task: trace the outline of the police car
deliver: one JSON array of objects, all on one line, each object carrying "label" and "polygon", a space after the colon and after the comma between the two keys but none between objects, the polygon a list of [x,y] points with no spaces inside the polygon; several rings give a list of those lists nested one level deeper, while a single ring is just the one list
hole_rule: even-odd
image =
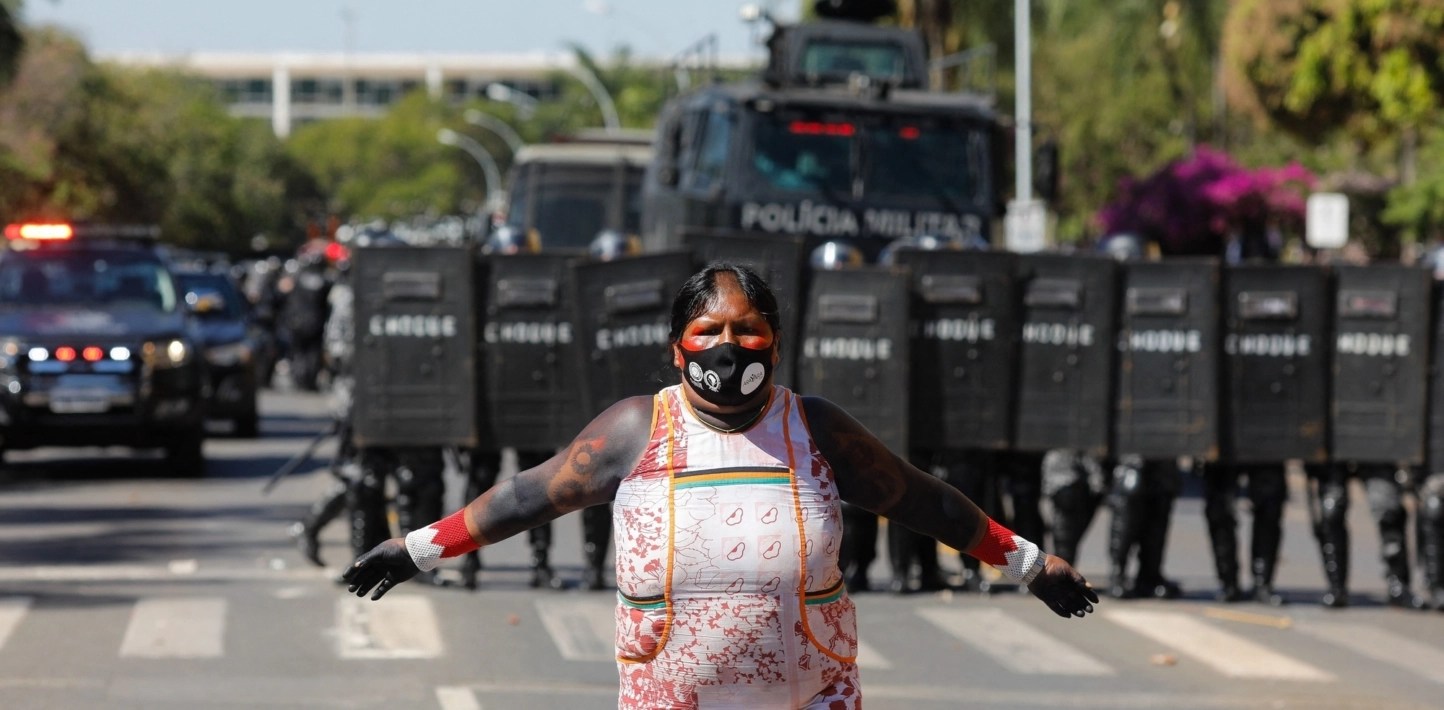
[{"label": "police car", "polygon": [[0,257],[0,451],[41,446],[120,446],[164,449],[167,471],[178,476],[203,474],[205,375],[196,329],[166,261],[156,246],[157,229],[150,227],[59,224],[13,224],[5,227]]}]

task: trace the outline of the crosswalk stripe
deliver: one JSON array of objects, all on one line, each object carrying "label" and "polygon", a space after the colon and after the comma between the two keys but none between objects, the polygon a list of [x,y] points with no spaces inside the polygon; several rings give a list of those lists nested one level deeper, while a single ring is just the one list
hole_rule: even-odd
[{"label": "crosswalk stripe", "polygon": [[918,608],[916,613],[940,629],[990,657],[999,664],[1016,673],[1085,676],[1106,676],[1116,674],[1110,666],[1074,647],[1017,619],[1000,609]]},{"label": "crosswalk stripe", "polygon": [[[563,658],[574,661],[615,662],[615,601],[603,599],[542,599],[535,600],[534,605],[547,631]],[[892,664],[868,644],[859,641],[857,662],[860,667],[883,670],[892,669]]]},{"label": "crosswalk stripe", "polygon": [[1407,670],[1436,683],[1444,684],[1444,653],[1433,647],[1391,632],[1365,624],[1336,622],[1311,622],[1297,626],[1299,631],[1346,649]]},{"label": "crosswalk stripe", "polygon": [[8,639],[27,612],[32,602],[30,597],[0,597],[0,649],[4,648]]},{"label": "crosswalk stripe", "polygon": [[535,601],[535,607],[547,631],[564,659],[576,661],[598,661],[615,662],[615,631],[614,600],[589,599],[539,599]]},{"label": "crosswalk stripe", "polygon": [[393,593],[380,600],[374,601],[347,595],[338,599],[336,608],[338,653],[343,659],[419,659],[440,657],[443,652],[442,640],[433,605],[429,599],[421,595]]},{"label": "crosswalk stripe", "polygon": [[217,597],[142,598],[135,603],[119,651],[120,657],[141,658],[214,658],[222,655],[227,600]]},{"label": "crosswalk stripe", "polygon": [[1184,613],[1141,610],[1111,610],[1104,613],[1104,617],[1130,630],[1167,646],[1230,677],[1310,681],[1331,681],[1334,676],[1311,665],[1276,652],[1256,643],[1214,627],[1201,619]]},{"label": "crosswalk stripe", "polygon": [[463,686],[443,686],[435,688],[438,704],[440,710],[482,710],[482,706],[471,689]]}]

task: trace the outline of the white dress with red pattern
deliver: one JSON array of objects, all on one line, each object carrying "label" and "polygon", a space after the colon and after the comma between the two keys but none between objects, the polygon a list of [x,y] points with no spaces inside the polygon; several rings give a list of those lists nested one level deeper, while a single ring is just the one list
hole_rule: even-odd
[{"label": "white dress with red pattern", "polygon": [[743,431],[725,434],[702,423],[677,385],[655,395],[651,440],[639,464],[620,484],[613,506],[618,602],[616,642],[620,676],[619,708],[858,708],[859,702],[855,608],[843,588],[837,557],[842,533],[840,501],[831,469],[813,444],[798,398],[786,388],[776,387],[761,419]]}]

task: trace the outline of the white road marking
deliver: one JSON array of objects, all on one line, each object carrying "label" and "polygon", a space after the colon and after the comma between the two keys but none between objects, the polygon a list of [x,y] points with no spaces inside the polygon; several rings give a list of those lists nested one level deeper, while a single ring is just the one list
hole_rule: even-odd
[{"label": "white road marking", "polygon": [[1141,610],[1112,611],[1104,612],[1104,617],[1130,630],[1174,649],[1181,653],[1230,677],[1321,682],[1335,680],[1333,675],[1306,663],[1276,652],[1239,636],[1214,627],[1202,619],[1185,613]]},{"label": "white road marking", "polygon": [[1001,609],[918,608],[915,612],[937,627],[988,656],[1014,673],[1083,676],[1106,676],[1115,674],[1114,669],[1090,655],[1013,617]]},{"label": "white road marking", "polygon": [[1382,662],[1407,670],[1436,683],[1444,684],[1444,652],[1427,644],[1366,624],[1334,622],[1313,622],[1297,626],[1299,631]]},{"label": "white road marking", "polygon": [[856,661],[857,665],[861,668],[880,670],[888,670],[893,668],[892,664],[874,648],[863,641],[859,640]]},{"label": "white road marking", "polygon": [[576,661],[598,661],[615,662],[615,600],[593,599],[536,599],[535,607],[549,635],[565,659]]},{"label": "white road marking", "polygon": [[8,639],[27,612],[32,602],[30,597],[0,597],[0,649],[4,648]]},{"label": "white road marking", "polygon": [[378,601],[351,596],[344,596],[337,600],[338,654],[345,659],[419,659],[440,657],[443,652],[443,644],[434,609],[430,600],[424,596],[393,593]]},{"label": "white road marking", "polygon": [[[599,599],[537,599],[534,604],[543,624],[564,659],[575,661],[615,662],[615,601]],[[893,665],[869,645],[859,642],[857,662],[860,667],[883,670],[891,669]]]},{"label": "white road marking", "polygon": [[185,565],[175,569],[167,565],[109,564],[85,565],[32,565],[21,567],[0,568],[0,583],[53,582],[67,582],[82,583],[168,581],[183,578],[189,582],[266,580],[295,581],[328,580],[335,578],[339,570],[319,570],[310,566],[279,570],[244,566],[188,570]]},{"label": "white road marking", "polygon": [[145,658],[213,658],[222,656],[227,602],[222,598],[202,597],[142,598],[134,606],[119,652],[120,657]]},{"label": "white road marking", "polygon": [[482,706],[471,689],[463,686],[442,686],[436,688],[437,699],[440,710],[482,710]]}]

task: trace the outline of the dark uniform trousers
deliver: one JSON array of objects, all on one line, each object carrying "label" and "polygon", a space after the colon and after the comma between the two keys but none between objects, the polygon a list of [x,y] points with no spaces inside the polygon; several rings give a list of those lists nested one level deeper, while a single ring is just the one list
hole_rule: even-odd
[{"label": "dark uniform trousers", "polygon": [[[1407,545],[1407,513],[1403,501],[1405,488],[1396,465],[1335,462],[1308,466],[1311,516],[1314,534],[1319,545],[1328,590],[1322,600],[1326,606],[1341,607],[1349,603],[1348,582],[1350,555],[1350,535],[1347,523],[1349,503],[1348,479],[1352,476],[1358,478],[1364,486],[1371,513],[1380,533],[1381,557],[1384,562],[1387,600],[1393,606],[1418,607],[1424,603],[1412,594]],[[1423,504],[1420,513],[1420,529],[1424,528],[1428,505]],[[1421,537],[1421,559],[1427,559]]]},{"label": "dark uniform trousers", "polygon": [[[1164,576],[1163,565],[1173,507],[1182,485],[1182,475],[1175,460],[1152,460],[1129,454],[1120,457],[1114,469],[1108,497],[1112,515],[1108,550],[1110,562],[1110,595],[1117,597],[1139,597],[1176,598],[1182,594],[1178,585]],[[1127,578],[1128,561],[1136,553],[1137,563],[1136,573],[1130,585]]]},{"label": "dark uniform trousers", "polygon": [[444,462],[441,449],[434,447],[370,447],[359,450],[360,468],[359,477],[347,490],[347,504],[350,511],[352,548],[358,555],[374,547],[392,536],[387,514],[386,484],[388,477],[395,476],[396,488],[395,505],[400,536],[435,522],[442,515],[444,488],[443,478]]},{"label": "dark uniform trousers", "polygon": [[1444,473],[1433,473],[1426,477],[1420,490],[1417,525],[1419,559],[1428,592],[1427,603],[1436,610],[1444,611]]},{"label": "dark uniform trousers", "polygon": [[1060,449],[1047,452],[1042,461],[1042,491],[1051,503],[1050,531],[1053,554],[1076,565],[1078,548],[1100,505],[1105,487],[1106,468],[1096,459],[1074,451]]},{"label": "dark uniform trousers", "polygon": [[[612,531],[611,506],[603,504],[586,508],[581,512],[584,562],[583,588],[597,590],[605,587],[604,567]],[[531,587],[561,589],[561,581],[555,574],[550,562],[549,555],[552,542],[552,525],[548,523],[528,530],[528,540],[531,556]],[[473,499],[494,485],[499,475],[501,464],[501,453],[497,451],[471,451],[469,455],[467,501]],[[522,471],[538,466],[555,454],[548,451],[519,451],[517,453],[517,470]],[[472,551],[463,562],[463,582],[473,589],[476,585],[476,576],[481,566],[480,551]]]},{"label": "dark uniform trousers", "polygon": [[1252,505],[1252,530],[1250,546],[1250,566],[1254,584],[1251,594],[1255,599],[1276,605],[1284,603],[1282,597],[1274,592],[1273,586],[1282,534],[1282,515],[1287,496],[1287,485],[1283,463],[1259,464],[1208,464],[1204,466],[1205,514],[1220,586],[1219,599],[1226,601],[1237,601],[1245,598],[1239,586],[1236,498],[1240,481],[1245,482],[1247,493]]}]

